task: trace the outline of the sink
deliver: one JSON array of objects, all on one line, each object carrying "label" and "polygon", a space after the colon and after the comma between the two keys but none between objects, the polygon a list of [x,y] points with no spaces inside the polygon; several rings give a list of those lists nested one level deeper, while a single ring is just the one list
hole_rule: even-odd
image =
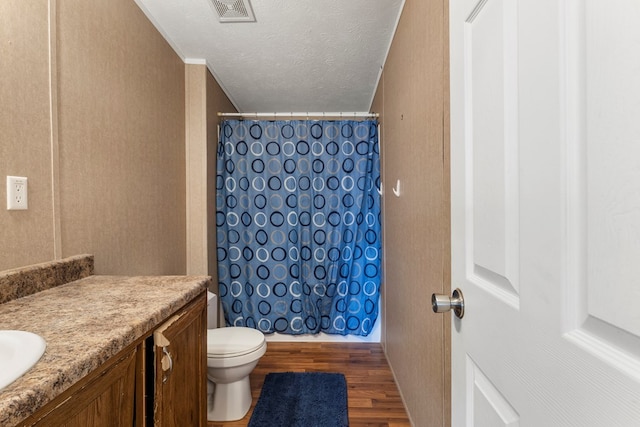
[{"label": "sink", "polygon": [[31,332],[14,330],[0,330],[0,367],[0,390],[7,386],[20,377],[36,364],[44,352],[46,347],[46,341],[40,336]]}]

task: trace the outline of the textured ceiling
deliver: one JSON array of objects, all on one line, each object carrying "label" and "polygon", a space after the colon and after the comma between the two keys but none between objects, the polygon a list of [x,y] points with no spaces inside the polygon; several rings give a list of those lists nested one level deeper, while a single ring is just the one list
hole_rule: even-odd
[{"label": "textured ceiling", "polygon": [[240,112],[363,112],[369,110],[380,74],[405,0],[251,0],[256,21],[252,23],[219,23],[217,15],[209,0],[135,0],[140,7],[183,60],[188,63],[205,63]]}]

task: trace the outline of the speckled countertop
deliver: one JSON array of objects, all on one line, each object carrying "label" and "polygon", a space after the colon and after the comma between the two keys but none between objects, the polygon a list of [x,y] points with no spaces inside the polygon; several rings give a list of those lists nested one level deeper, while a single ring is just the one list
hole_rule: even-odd
[{"label": "speckled countertop", "polygon": [[145,335],[202,292],[211,280],[206,276],[153,276],[145,277],[89,276],[81,279],[0,304],[0,329],[26,330],[40,335],[47,341],[47,348],[39,362],[20,378],[0,391],[0,425],[6,427],[13,426],[29,416],[127,346]]}]

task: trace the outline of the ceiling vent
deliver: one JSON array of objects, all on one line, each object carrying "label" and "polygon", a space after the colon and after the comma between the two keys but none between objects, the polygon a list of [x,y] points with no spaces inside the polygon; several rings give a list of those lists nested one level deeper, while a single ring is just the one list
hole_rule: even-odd
[{"label": "ceiling vent", "polygon": [[219,17],[219,21],[222,23],[235,22],[255,22],[256,20],[249,0],[211,0],[212,3]]}]

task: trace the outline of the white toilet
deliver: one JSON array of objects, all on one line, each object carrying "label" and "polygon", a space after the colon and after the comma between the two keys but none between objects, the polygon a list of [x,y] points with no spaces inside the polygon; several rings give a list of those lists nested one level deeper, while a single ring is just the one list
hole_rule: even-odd
[{"label": "white toilet", "polygon": [[[266,351],[267,345],[264,335],[259,331],[251,328],[241,327],[224,327],[207,330],[207,420],[212,421],[233,421],[243,418],[251,407],[252,399],[249,378],[250,374]],[[212,306],[217,306],[216,298],[210,295],[208,315],[209,319],[208,328],[215,327],[217,312]]]}]

